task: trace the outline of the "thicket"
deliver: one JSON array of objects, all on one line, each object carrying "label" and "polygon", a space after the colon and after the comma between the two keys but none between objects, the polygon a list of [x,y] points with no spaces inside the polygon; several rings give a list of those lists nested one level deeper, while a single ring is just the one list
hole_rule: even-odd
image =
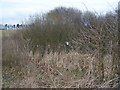
[{"label": "thicket", "polygon": [[[115,72],[117,73],[119,69],[117,69],[118,67],[118,54],[117,56],[118,50],[118,33],[117,12],[111,13],[113,12],[109,12],[105,15],[100,15],[96,13],[87,11],[86,12],[82,12],[78,10],[73,8],[68,8],[60,7],[50,11],[49,13],[42,15],[36,15],[35,18],[31,18],[31,20],[29,26],[28,26],[23,34],[24,38],[28,41],[27,44],[29,43],[29,45],[32,51],[34,52],[39,49],[43,53],[49,46],[51,51],[55,51],[66,50],[64,49],[68,46],[65,46],[65,42],[69,42],[70,44],[70,48],[68,49],[77,51],[80,53],[85,53],[92,54],[94,53],[95,55],[99,60],[100,73],[101,77],[100,80],[103,80],[104,76],[104,70],[103,59],[105,55],[112,55],[113,61],[113,72]],[[114,74],[113,77],[115,76]]]},{"label": "thicket", "polygon": [[[119,50],[120,48],[118,26],[118,13],[119,11],[114,12],[109,12],[104,15],[100,15],[94,12],[86,11],[87,12],[82,12],[79,10],[72,8],[59,7],[45,14],[32,16],[26,24],[26,26],[22,28],[20,35],[17,35],[20,33],[18,33],[11,37],[13,41],[18,43],[13,43],[8,47],[14,46],[14,48],[20,48],[13,54],[14,53],[9,53],[11,49],[9,51],[4,47],[3,57],[4,61],[3,64],[7,66],[5,61],[11,60],[5,56],[6,54],[4,53],[8,53],[8,56],[14,61],[13,59],[21,59],[22,55],[25,57],[23,57],[24,63],[26,63],[27,64],[29,60],[25,59],[29,57],[30,61],[32,56],[32,60],[36,62],[36,61],[41,62],[39,68],[42,68],[42,64],[44,68],[44,72],[46,67],[48,68],[53,67],[52,69],[55,70],[60,67],[57,67],[61,65],[56,66],[56,64],[61,61],[64,65],[64,67],[60,66],[64,69],[59,68],[65,72],[61,74],[66,74],[65,70],[68,68],[67,65],[68,64],[72,65],[72,63],[75,63],[75,65],[79,63],[80,65],[74,67],[78,69],[74,73],[82,72],[82,77],[91,75],[91,77],[95,77],[95,83],[101,84],[103,82],[117,77],[120,76],[120,69]],[[5,39],[3,43],[3,46],[8,45],[6,41],[5,37],[2,39]],[[22,67],[22,65],[15,62],[13,63],[15,64]],[[44,67],[43,62],[47,64],[49,64],[50,65]],[[51,75],[55,76],[49,72],[52,72],[48,70],[47,72]],[[14,55],[16,52],[21,55]],[[82,59],[82,55],[87,57]],[[110,60],[106,60],[107,56]],[[69,69],[73,69],[71,65]],[[66,44],[66,42],[69,42],[69,45]],[[32,55],[29,56],[29,55],[32,51]],[[65,58],[66,62],[64,64],[64,60]],[[38,65],[38,62],[34,64]],[[46,61],[44,61],[40,60],[42,59]],[[73,60],[71,61],[69,63],[69,60]],[[75,62],[73,61],[78,61],[77,63]],[[17,44],[19,43],[20,45]],[[38,56],[41,55],[43,56]],[[22,70],[17,70],[20,71]],[[107,72],[110,71],[109,73]],[[42,78],[45,79],[47,78]],[[68,84],[63,84],[66,85]]]}]

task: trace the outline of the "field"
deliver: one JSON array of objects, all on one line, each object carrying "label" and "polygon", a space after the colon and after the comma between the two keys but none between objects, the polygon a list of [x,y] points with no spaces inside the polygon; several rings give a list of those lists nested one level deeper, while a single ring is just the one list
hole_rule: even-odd
[{"label": "field", "polygon": [[12,87],[10,88],[26,87],[32,88],[41,87],[84,87],[110,87],[109,84],[110,83],[115,83],[116,78],[110,81],[109,80],[110,77],[109,76],[111,72],[111,60],[112,62],[111,56],[107,55],[104,59],[105,73],[105,82],[101,83],[99,83],[97,78],[96,77],[95,73],[97,73],[98,66],[97,57],[96,59],[93,55],[87,54],[81,54],[75,51],[71,51],[68,53],[67,53],[64,51],[59,53],[55,52],[55,53],[50,52],[48,55],[46,51],[46,53],[43,58],[37,51],[34,55],[26,50],[21,50],[16,42],[17,37],[15,38],[11,37],[16,33],[13,31],[3,31],[3,36],[2,38],[4,39],[3,44],[3,50],[4,50],[2,54],[3,56],[3,87]]},{"label": "field", "polygon": [[0,37],[2,37],[2,30],[0,30]]},{"label": "field", "polygon": [[[43,87],[54,88],[69,88],[73,87],[82,88],[115,88],[120,86],[119,80],[120,72],[120,62],[118,56],[118,38],[117,16],[115,12],[115,14],[109,13],[104,16],[96,16],[96,14],[89,12],[82,13],[81,11],[70,8],[57,8],[51,11],[44,16],[34,16],[37,18],[30,18],[29,25],[25,27],[20,30],[9,30],[0,31],[2,34],[2,72],[3,82],[2,86],[5,88],[39,88]],[[89,21],[90,25],[85,26],[82,20]],[[68,42],[68,44],[65,43]]]}]

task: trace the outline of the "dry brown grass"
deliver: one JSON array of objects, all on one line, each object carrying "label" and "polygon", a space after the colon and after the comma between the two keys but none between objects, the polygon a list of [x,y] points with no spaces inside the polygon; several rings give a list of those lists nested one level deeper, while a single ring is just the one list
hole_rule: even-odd
[{"label": "dry brown grass", "polygon": [[[45,87],[85,87],[93,87],[97,86],[97,76],[95,75],[97,72],[97,63],[98,63],[95,57],[91,55],[85,54],[80,54],[74,51],[73,53],[73,51],[68,53],[63,52],[59,53],[52,53],[52,52],[48,54],[46,53],[43,58],[38,54],[40,53],[35,53],[34,57],[28,52],[24,52],[24,54],[20,53],[22,54],[19,53],[19,58],[16,60],[16,59],[12,59],[15,60],[18,62],[19,62],[19,64],[15,64],[13,61],[14,66],[12,65],[11,69],[7,67],[5,67],[9,70],[5,70],[4,65],[3,68],[4,71],[3,75],[7,75],[3,78],[9,81],[9,80],[10,79],[6,78],[8,76],[13,79],[10,80],[11,81],[13,80],[13,83],[9,82],[9,87],[16,87],[14,88],[23,87]],[[108,58],[110,58],[105,60],[106,62],[104,63],[106,67],[105,70],[105,77],[106,75],[105,81],[109,80],[110,68],[111,63],[109,62],[111,61],[110,56],[105,57]],[[29,57],[26,59],[21,57]],[[4,83],[6,88],[7,84],[5,83]],[[20,65],[23,64],[22,66],[18,66],[16,65]],[[18,59],[20,61],[17,61]],[[7,61],[6,63],[8,63]],[[14,78],[12,78],[13,76]],[[10,61],[10,58],[9,59]],[[18,70],[19,69],[21,70]],[[12,73],[14,74],[11,74]]]},{"label": "dry brown grass", "polygon": [[110,81],[109,77],[111,73],[111,60],[109,55],[104,59],[105,63],[104,62],[105,70],[105,75],[104,82],[100,83],[98,83],[97,74],[98,67],[97,66],[98,62],[97,62],[96,58],[91,55],[85,54],[83,55],[76,52],[71,52],[67,53],[63,52],[59,53],[53,53],[51,52],[50,54],[46,54],[42,59],[37,52],[34,57],[29,56],[29,59],[25,66],[22,68],[25,75],[23,75],[23,79],[21,79],[17,78],[13,85],[9,86],[12,87],[29,87],[33,88],[40,87],[50,87],[59,88],[64,87],[62,88],[68,87],[66,88],[74,87],[78,87],[85,88],[83,87],[89,88],[98,87],[102,87],[102,85],[105,87],[110,87],[109,83],[106,83]]},{"label": "dry brown grass", "polygon": [[64,87],[62,88],[73,87],[79,87],[84,88],[84,87],[88,88],[93,87],[105,87],[107,88],[111,86],[111,82],[112,84],[112,86],[115,87],[117,78],[111,80],[112,68],[112,56],[110,55],[106,55],[104,58],[104,80],[103,82],[99,82],[98,77],[99,79],[98,69],[99,71],[98,63],[99,65],[98,59],[94,56],[97,54],[83,54],[79,53],[76,51],[71,51],[68,53],[64,52],[66,51],[56,52],[52,52],[48,53],[47,50],[43,57],[41,55],[39,52],[37,52],[33,55],[32,50],[30,53],[27,47],[26,49],[24,46],[24,41],[22,38],[20,33],[16,35],[8,35],[4,34],[2,38],[3,40],[3,46],[2,50],[3,50],[2,54],[3,58],[3,87],[18,88],[29,88],[46,87],[50,87],[59,88]]}]

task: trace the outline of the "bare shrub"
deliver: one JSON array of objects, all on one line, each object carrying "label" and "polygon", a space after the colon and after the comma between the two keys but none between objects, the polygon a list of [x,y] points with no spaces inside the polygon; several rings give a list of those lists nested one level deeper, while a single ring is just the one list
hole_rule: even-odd
[{"label": "bare shrub", "polygon": [[[118,52],[119,46],[118,48],[117,14],[115,13],[109,13],[104,16],[99,16],[95,14],[97,13],[87,12],[83,13],[80,11],[69,8],[58,8],[49,12],[49,13],[42,16],[36,16],[36,18],[32,18],[28,25],[21,31],[16,33],[11,36],[9,35],[3,36],[3,53],[2,51],[3,59],[3,81],[4,79],[3,86],[6,87],[57,87],[55,88],[62,87],[88,87],[86,88],[95,87],[115,87],[118,77],[119,73],[119,63]],[[65,43],[69,41],[69,45]],[[12,83],[8,81],[12,79]],[[24,85],[20,83],[26,84]]]}]

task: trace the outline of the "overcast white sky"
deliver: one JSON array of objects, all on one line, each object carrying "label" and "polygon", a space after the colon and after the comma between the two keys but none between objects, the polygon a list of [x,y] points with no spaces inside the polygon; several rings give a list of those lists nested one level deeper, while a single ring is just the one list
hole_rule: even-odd
[{"label": "overcast white sky", "polygon": [[106,11],[110,11],[114,10],[117,6],[119,0],[0,0],[0,24],[15,24],[20,23],[30,16],[30,15],[34,15],[36,13],[42,13],[40,12],[44,13],[49,11],[50,10],[55,9],[53,8],[61,6],[68,7],[73,7],[81,10],[84,11],[86,10],[86,6],[88,10],[93,11],[95,10],[96,11],[100,13],[105,13]]}]

